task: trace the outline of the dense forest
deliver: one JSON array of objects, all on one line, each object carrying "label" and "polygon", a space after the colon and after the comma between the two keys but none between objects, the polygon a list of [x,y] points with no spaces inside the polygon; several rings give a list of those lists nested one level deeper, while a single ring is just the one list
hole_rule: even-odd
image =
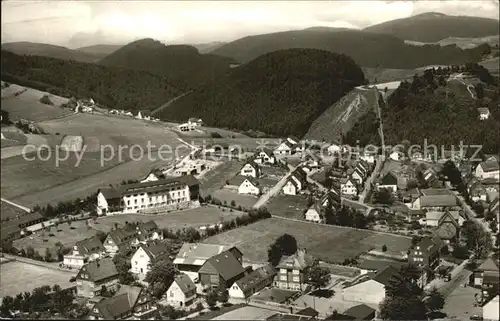
[{"label": "dense forest", "polygon": [[499,20],[478,17],[466,16],[450,16],[439,13],[429,12],[406,18],[393,20],[385,22],[365,28],[364,31],[392,35],[402,39],[423,42],[435,42],[450,37],[471,38],[475,38],[499,34],[498,28]]},{"label": "dense forest", "polygon": [[349,57],[320,50],[308,49],[291,49],[272,52],[236,69],[226,77],[222,77],[215,83],[201,87],[190,94],[176,101],[162,111],[159,117],[168,120],[182,120],[192,117],[199,117],[210,126],[232,128],[246,130],[253,129],[276,135],[304,135],[313,121],[327,108],[356,86],[363,84],[365,80],[362,70]]},{"label": "dense forest", "polygon": [[475,62],[480,61],[485,54],[491,51],[490,45],[485,44],[472,49],[463,50],[454,45],[443,46],[435,45],[414,46],[405,44],[404,40],[385,34],[380,34],[357,30],[341,30],[306,29],[244,37],[224,45],[212,52],[214,54],[233,58],[238,61],[244,63],[252,60],[264,54],[281,49],[298,48],[308,48],[325,50],[349,56],[359,65],[363,67],[375,67],[405,69],[411,69],[431,65],[463,64],[470,61]]},{"label": "dense forest", "polygon": [[147,72],[107,67],[95,64],[37,56],[20,56],[3,50],[1,56],[2,80],[33,88],[66,97],[76,96],[78,98],[93,97],[95,101],[110,108],[116,108],[128,110],[154,109],[171,99],[187,91],[182,85],[167,78]]},{"label": "dense forest", "polygon": [[[403,81],[397,89],[389,98],[386,107],[382,110],[385,144],[395,145],[407,139],[411,143],[423,145],[425,139],[430,143],[450,149],[451,145],[458,146],[462,140],[464,145],[483,144],[483,153],[498,153],[500,144],[499,134],[500,128],[500,113],[498,107],[498,78],[492,77],[486,69],[475,63],[469,63],[461,67],[442,68],[426,70],[422,76],[415,75],[412,82]],[[371,135],[375,140],[378,135],[377,129],[373,125],[373,115],[368,114],[361,119],[359,124],[347,135],[358,137],[360,129],[369,132],[360,134],[365,138]],[[475,84],[475,90],[471,91],[474,99],[465,85],[461,84],[458,80],[447,80],[448,76],[453,73],[464,72],[483,81]],[[479,120],[478,107],[488,107],[491,114],[488,120]]]},{"label": "dense forest", "polygon": [[229,71],[232,59],[209,54],[201,55],[195,47],[186,45],[171,45],[167,46],[158,41],[151,39],[142,39],[124,46],[102,59],[99,63],[105,66],[127,68],[137,70],[142,70],[157,74],[166,76],[170,79],[193,88],[224,75]]}]

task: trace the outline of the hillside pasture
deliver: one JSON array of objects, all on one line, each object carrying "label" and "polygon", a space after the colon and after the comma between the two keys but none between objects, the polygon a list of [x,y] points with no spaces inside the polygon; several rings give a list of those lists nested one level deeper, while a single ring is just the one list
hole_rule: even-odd
[{"label": "hillside pasture", "polygon": [[27,212],[21,209],[6,202],[2,201],[0,207],[0,219],[2,220],[15,217],[19,215],[20,216],[27,214]]},{"label": "hillside pasture", "polygon": [[18,293],[30,292],[36,288],[46,285],[52,286],[57,284],[63,289],[75,286],[75,283],[68,282],[71,277],[76,275],[76,271],[63,271],[49,268],[39,265],[31,264],[18,261],[11,261],[0,265],[1,269],[0,280],[0,297],[10,296],[15,297]]},{"label": "hillside pasture", "polygon": [[1,134],[1,148],[17,146],[22,146],[26,144],[28,139],[27,138],[22,132],[8,131],[2,131]]},{"label": "hillside pasture", "polygon": [[308,252],[320,260],[332,263],[341,263],[347,258],[353,258],[374,249],[381,249],[383,245],[387,245],[387,253],[400,254],[407,251],[411,243],[411,238],[394,235],[383,234],[367,230],[358,230],[329,225],[318,224],[277,218],[270,218],[210,237],[203,243],[214,244],[235,245],[243,252],[245,259],[256,262],[267,262],[267,251],[270,245],[280,236],[286,233],[296,237],[299,247],[306,248]]},{"label": "hillside pasture", "polygon": [[415,69],[401,69],[379,68],[371,68],[365,67],[362,68],[366,78],[370,84],[374,84],[382,82],[388,82],[400,80],[408,80],[412,79],[413,75],[420,72]]},{"label": "hillside pasture", "polygon": [[271,199],[269,203],[265,205],[269,211],[272,215],[301,220],[304,219],[304,214],[307,209],[308,201],[306,196],[298,195],[288,195],[280,194],[272,199]]},{"label": "hillside pasture", "polygon": [[[10,120],[16,121],[22,118],[36,122],[46,120],[63,117],[74,112],[69,109],[61,108],[60,105],[67,102],[67,98],[60,97],[46,92],[20,86],[12,83],[10,86],[2,89],[1,93],[2,105],[2,110],[9,112]],[[54,105],[50,105],[44,104],[39,101],[44,95],[47,95]]]},{"label": "hillside pasture", "polygon": [[144,222],[152,220],[161,228],[167,228],[174,230],[191,227],[198,228],[204,226],[220,223],[222,221],[228,221],[244,214],[244,212],[234,211],[231,212],[227,209],[221,209],[215,206],[202,206],[197,208],[153,215],[133,214],[124,214],[104,217],[100,217],[97,221],[92,223],[95,228],[108,233],[116,224],[123,225],[127,222]]},{"label": "hillside pasture", "polygon": [[253,205],[257,202],[258,198],[257,196],[238,194],[236,190],[234,191],[228,190],[223,188],[219,190],[212,193],[212,198],[216,198],[222,202],[222,203],[227,202],[225,203],[229,206],[233,200],[236,205],[246,209],[251,209]]},{"label": "hillside pasture", "polygon": [[200,189],[200,193],[203,198],[209,195],[225,186],[227,181],[233,178],[241,169],[244,163],[236,160],[227,161],[216,167],[204,175],[200,180],[201,185]]}]

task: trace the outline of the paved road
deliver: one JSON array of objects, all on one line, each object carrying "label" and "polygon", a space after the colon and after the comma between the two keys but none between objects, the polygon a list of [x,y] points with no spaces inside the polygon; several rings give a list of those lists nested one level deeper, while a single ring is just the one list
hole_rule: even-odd
[{"label": "paved road", "polygon": [[16,207],[28,213],[32,212],[30,211],[32,210],[28,208],[21,205],[8,200],[3,198],[1,198],[1,201],[7,203]]}]

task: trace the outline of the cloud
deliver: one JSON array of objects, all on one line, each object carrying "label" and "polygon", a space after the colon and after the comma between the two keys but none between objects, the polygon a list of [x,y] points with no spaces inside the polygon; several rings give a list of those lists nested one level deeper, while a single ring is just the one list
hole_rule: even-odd
[{"label": "cloud", "polygon": [[285,1],[113,1],[56,1],[18,2],[2,2],[2,42],[6,41],[4,35],[9,37],[9,41],[32,41],[76,46],[89,44],[94,37],[94,43],[124,43],[135,39],[149,37],[168,43],[196,43],[216,41],[228,41],[248,35],[304,28],[315,26],[360,28],[390,20],[401,18],[428,11],[434,11],[449,14],[464,14],[498,18],[498,1]]}]

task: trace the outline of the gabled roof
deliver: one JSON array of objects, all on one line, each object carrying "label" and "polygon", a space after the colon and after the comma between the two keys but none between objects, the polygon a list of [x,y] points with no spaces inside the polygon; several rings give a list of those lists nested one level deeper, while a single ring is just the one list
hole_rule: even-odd
[{"label": "gabled roof", "polygon": [[149,110],[142,110],[138,111],[140,112],[142,116],[151,116],[151,111]]},{"label": "gabled roof", "polygon": [[195,285],[189,276],[183,273],[181,273],[175,277],[174,281],[179,287],[184,294],[186,294],[191,291],[196,289]]},{"label": "gabled roof", "polygon": [[192,175],[185,175],[178,177],[171,177],[166,179],[155,181],[146,182],[140,183],[130,184],[122,186],[123,192],[130,193],[136,193],[153,191],[160,190],[164,190],[165,188],[186,185],[191,186],[195,185],[199,185],[201,183]]},{"label": "gabled roof", "polygon": [[423,207],[437,207],[441,206],[446,207],[450,207],[457,206],[457,200],[455,196],[453,195],[422,195],[424,196],[420,196],[420,206]]},{"label": "gabled roof", "polygon": [[200,266],[204,264],[206,260],[214,256],[232,248],[231,246],[210,244],[196,243],[184,243],[180,249],[174,261],[174,264],[183,264],[198,265]]},{"label": "gabled roof", "polygon": [[80,276],[83,272],[89,276],[89,280],[95,282],[115,276],[118,277],[118,272],[116,269],[115,265],[111,259],[107,258],[105,259],[101,259],[90,262],[84,265],[80,270],[77,276]]},{"label": "gabled roof", "polygon": [[488,172],[499,171],[499,163],[495,161],[484,161],[486,162],[481,162],[479,165],[482,169],[484,172]]},{"label": "gabled roof", "polygon": [[258,150],[257,148],[257,153],[261,153],[262,152],[266,154],[266,155],[270,157],[274,157],[273,151],[271,149],[267,148],[259,148]]},{"label": "gabled roof", "polygon": [[477,268],[477,270],[484,271],[499,271],[499,269],[498,262],[493,259],[491,257],[487,259]]},{"label": "gabled roof", "polygon": [[169,251],[168,246],[162,243],[151,243],[153,244],[148,244],[146,245],[142,244],[141,247],[146,253],[150,259],[155,260],[153,259],[157,259],[161,257],[168,257]]},{"label": "gabled roof", "polygon": [[276,274],[276,270],[270,265],[266,265],[251,272],[245,276],[235,282],[242,291],[245,292],[249,289],[259,286],[263,281],[267,279],[271,279]]},{"label": "gabled roof", "polygon": [[439,251],[440,244],[436,243],[439,237],[435,239],[430,237],[425,237],[421,239],[421,240],[416,246],[420,246],[420,251],[424,251],[427,254],[431,254],[437,251]]},{"label": "gabled roof", "polygon": [[398,183],[397,177],[391,172],[388,172],[381,178],[380,183],[382,185],[397,185]]},{"label": "gabled roof", "polygon": [[260,185],[258,180],[253,177],[249,176],[247,177],[245,177],[245,179],[240,185],[244,183],[246,181],[247,181],[253,185],[254,187],[258,187]]},{"label": "gabled roof", "polygon": [[304,182],[306,181],[307,174],[306,173],[302,168],[298,167],[292,173],[292,175],[298,179],[299,181]]},{"label": "gabled roof", "polygon": [[236,175],[236,176],[232,178],[229,182],[229,185],[240,186],[247,178],[246,176],[240,175]]},{"label": "gabled roof", "polygon": [[400,268],[403,264],[404,263],[394,261],[379,259],[373,258],[375,259],[365,259],[361,261],[358,265],[358,268],[366,270],[376,271],[380,271],[386,267],[389,266],[393,266],[397,268]]},{"label": "gabled roof", "polygon": [[319,314],[319,312],[311,307],[308,307],[304,309],[297,312],[296,314],[304,316],[315,317],[317,317]]},{"label": "gabled roof", "polygon": [[480,114],[482,114],[486,115],[490,113],[489,109],[484,107],[480,107],[476,109],[478,110]]},{"label": "gabled roof", "polygon": [[337,188],[332,188],[326,193],[325,193],[321,199],[321,204],[328,200],[331,203],[336,204],[334,203],[340,204],[341,202],[341,198],[340,193]]},{"label": "gabled roof", "polygon": [[458,232],[457,228],[454,224],[450,223],[444,223],[439,226],[434,232],[437,236],[444,240],[450,240],[456,237]]},{"label": "gabled roof", "polygon": [[225,251],[208,259],[205,263],[200,269],[198,273],[211,273],[206,266],[211,265],[224,280],[230,280],[239,275],[244,274],[245,270],[241,264],[231,251]]},{"label": "gabled roof", "polygon": [[314,257],[312,255],[308,254],[303,250],[299,249],[296,253],[289,256],[283,256],[277,266],[277,268],[293,269],[302,270],[313,265],[315,261]]},{"label": "gabled roof", "polygon": [[106,298],[98,302],[95,306],[99,311],[102,316],[106,319],[111,320],[116,319],[132,310],[136,304],[139,297],[143,289],[139,287],[125,285],[121,285],[120,288],[114,296],[109,298]]},{"label": "gabled roof", "polygon": [[130,228],[131,227],[124,227],[126,228],[113,229],[109,232],[108,237],[110,237],[115,243],[118,247],[124,243],[128,243],[133,240],[136,236],[136,232],[135,230]]},{"label": "gabled roof", "polygon": [[376,273],[371,279],[386,286],[389,284],[389,281],[392,276],[399,272],[399,271],[396,267],[389,265]]},{"label": "gabled roof", "polygon": [[350,308],[346,310],[343,314],[353,317],[357,320],[367,320],[367,319],[375,314],[376,310],[364,304],[360,304]]},{"label": "gabled roof", "polygon": [[97,236],[93,236],[79,241],[75,243],[75,246],[80,254],[83,255],[89,255],[95,253],[103,252],[106,250],[105,249],[102,243]]}]

